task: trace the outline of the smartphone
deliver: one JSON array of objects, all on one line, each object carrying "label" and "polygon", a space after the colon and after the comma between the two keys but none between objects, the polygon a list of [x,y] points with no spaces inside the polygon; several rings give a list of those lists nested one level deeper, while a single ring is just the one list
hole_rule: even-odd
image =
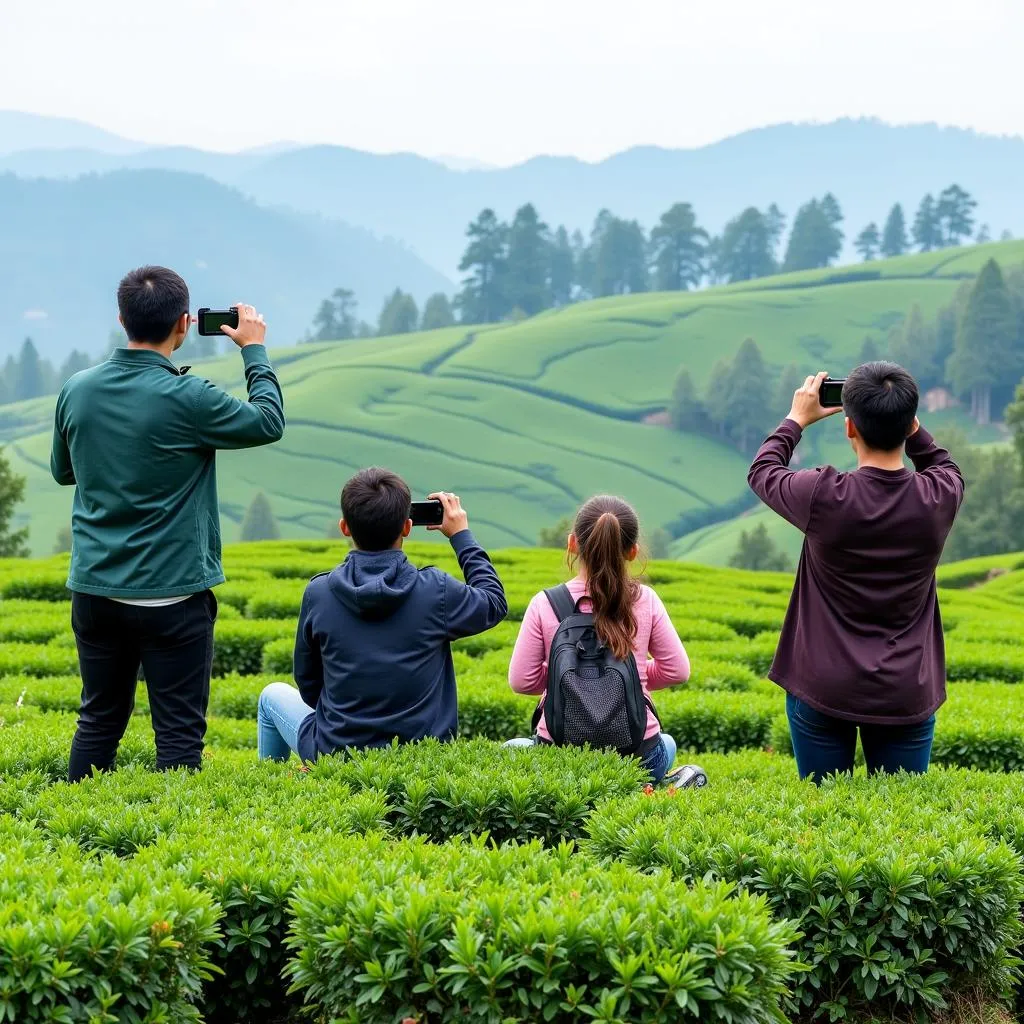
[{"label": "smartphone", "polygon": [[197,318],[198,322],[197,326],[198,334],[202,336],[224,336],[220,328],[226,326],[237,329],[239,322],[237,307],[231,307],[227,309],[212,309],[204,306],[198,310]]},{"label": "smartphone", "polygon": [[839,379],[827,378],[821,382],[819,403],[825,408],[836,408],[842,406],[842,391],[845,383],[845,379]]},{"label": "smartphone", "polygon": [[411,505],[410,518],[414,526],[440,526],[444,520],[444,509],[440,500],[432,499],[433,500],[413,501]]}]

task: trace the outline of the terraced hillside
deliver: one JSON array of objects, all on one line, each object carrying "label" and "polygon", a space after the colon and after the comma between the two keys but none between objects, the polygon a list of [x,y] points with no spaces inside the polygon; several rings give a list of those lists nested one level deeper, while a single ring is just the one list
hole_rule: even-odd
[{"label": "terraced hillside", "polygon": [[[635,503],[649,529],[675,522],[683,515],[707,514],[745,495],[746,459],[715,440],[672,432],[644,421],[666,405],[677,370],[685,364],[701,386],[720,357],[732,355],[746,337],[754,337],[775,371],[790,363],[842,373],[853,363],[866,333],[880,337],[917,302],[928,317],[949,300],[960,279],[973,275],[991,255],[1008,265],[1024,261],[1024,241],[913,256],[850,268],[776,277],[697,293],[648,294],[593,301],[507,325],[457,328],[400,337],[274,350],[285,391],[289,428],[283,443],[260,452],[225,455],[219,471],[226,535],[231,540],[255,492],[266,491],[287,536],[323,537],[337,515],[337,495],[344,478],[360,465],[387,464],[405,475],[420,495],[440,486],[463,495],[482,540],[491,546],[532,544],[539,530],[569,513],[589,494],[603,490],[621,493]],[[15,468],[30,480],[22,518],[30,525],[33,550],[44,555],[67,520],[70,496],[53,485],[47,472],[52,399],[0,409],[0,442],[8,441]],[[237,359],[224,359],[195,370],[237,390],[241,375]],[[821,428],[824,451],[842,453],[841,427],[835,421]]]},{"label": "terraced hillside", "polygon": [[[227,549],[204,770],[197,775],[151,773],[155,755],[144,685],[114,773],[72,787],[62,783],[80,690],[65,586],[66,559],[0,562],[0,1009],[20,1024],[70,1020],[141,1021],[390,1024],[395,1021],[621,1022],[873,1020],[1010,1024],[1024,900],[1024,554],[951,565],[940,571],[940,598],[948,641],[949,700],[939,714],[932,770],[926,777],[838,780],[819,789],[799,782],[788,748],[782,692],[764,679],[792,585],[790,577],[663,562],[646,569],[691,655],[691,682],[654,695],[663,724],[679,741],[680,759],[706,768],[711,784],[702,791],[647,790],[637,762],[595,751],[502,749],[496,741],[526,732],[533,701],[510,692],[506,679],[510,651],[529,597],[561,576],[558,552],[501,550],[493,556],[509,597],[510,620],[490,633],[455,644],[461,735],[454,745],[422,744],[323,760],[309,770],[256,762],[255,701],[267,681],[288,676],[297,610],[307,578],[345,555],[340,543],[251,544]],[[451,553],[413,544],[411,558],[457,572]]]}]

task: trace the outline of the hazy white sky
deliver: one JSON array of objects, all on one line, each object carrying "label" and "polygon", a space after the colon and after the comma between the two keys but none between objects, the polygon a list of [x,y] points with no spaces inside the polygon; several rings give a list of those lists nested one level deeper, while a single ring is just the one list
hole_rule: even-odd
[{"label": "hazy white sky", "polygon": [[637,143],[692,147],[765,123],[869,115],[896,122],[935,121],[1004,134],[1024,134],[1019,52],[1024,35],[1024,0],[611,0],[50,0],[0,0],[0,107],[79,118],[142,141],[228,150],[282,139],[338,143],[375,151],[411,150],[430,155],[453,154],[506,164],[539,153],[572,153],[592,160]]}]

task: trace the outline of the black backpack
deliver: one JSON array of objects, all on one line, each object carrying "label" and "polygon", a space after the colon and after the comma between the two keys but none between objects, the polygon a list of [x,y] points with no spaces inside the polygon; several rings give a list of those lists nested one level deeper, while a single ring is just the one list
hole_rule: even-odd
[{"label": "black backpack", "polygon": [[535,727],[542,712],[553,744],[559,746],[590,746],[596,748],[613,748],[623,755],[644,753],[648,706],[653,708],[642,686],[633,652],[624,660],[618,660],[597,636],[593,614],[581,612],[567,587],[563,585],[546,591],[545,595],[559,619],[560,624],[553,638],[548,664],[548,682],[546,696],[534,715]]}]

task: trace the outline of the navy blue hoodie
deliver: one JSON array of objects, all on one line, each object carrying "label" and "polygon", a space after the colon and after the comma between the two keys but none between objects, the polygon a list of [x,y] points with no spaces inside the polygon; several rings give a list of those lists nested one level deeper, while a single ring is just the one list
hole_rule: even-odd
[{"label": "navy blue hoodie", "polygon": [[503,588],[491,561],[467,529],[450,540],[467,583],[462,583],[436,568],[416,569],[400,549],[375,552],[352,551],[332,572],[315,577],[306,588],[301,607],[294,656],[294,679],[305,703],[317,712],[303,720],[298,737],[299,755],[306,761],[347,748],[380,747],[397,738],[404,743],[425,738],[454,739],[458,726],[457,693],[450,641],[488,631],[504,619],[508,608]]}]

